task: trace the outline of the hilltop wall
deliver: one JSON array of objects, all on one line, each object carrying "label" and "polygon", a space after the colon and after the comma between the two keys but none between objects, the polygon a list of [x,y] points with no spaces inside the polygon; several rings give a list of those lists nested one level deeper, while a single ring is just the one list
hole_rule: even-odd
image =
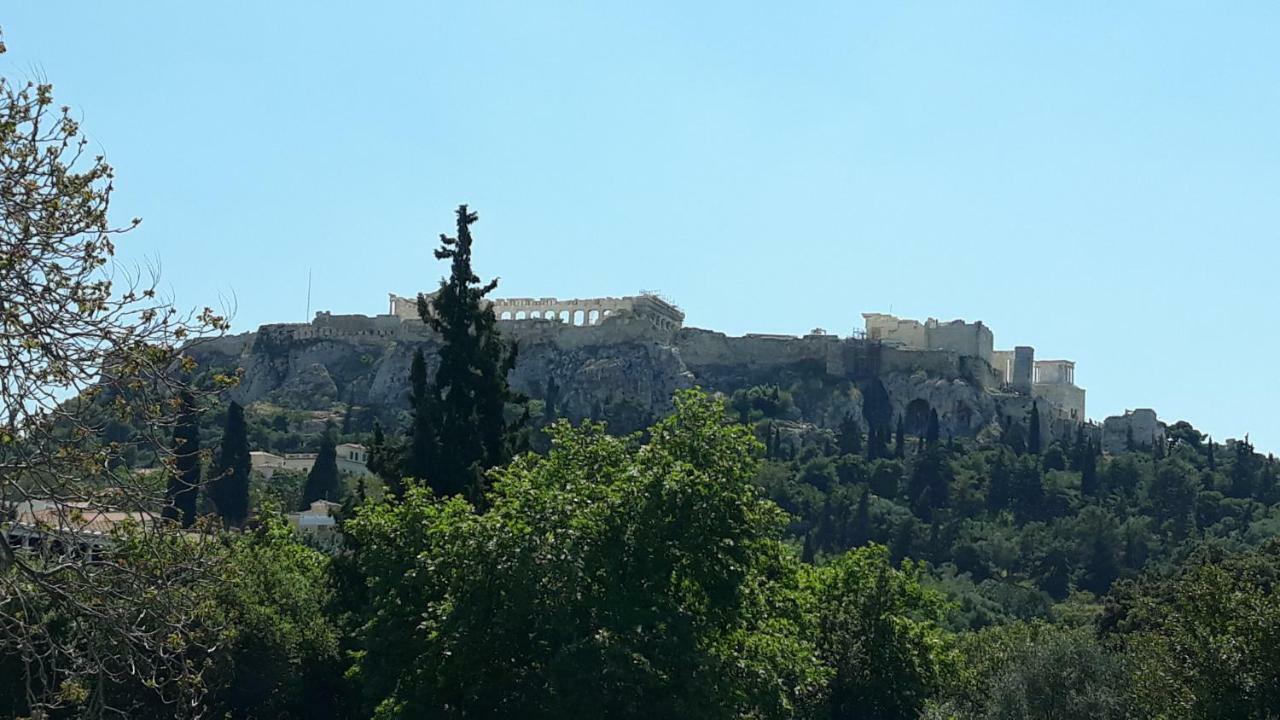
[{"label": "hilltop wall", "polygon": [[[759,383],[804,388],[799,419],[834,428],[847,413],[861,417],[861,388],[876,378],[886,385],[895,414],[904,413],[914,400],[938,409],[944,435],[969,436],[1004,417],[1024,418],[1031,398],[1001,391],[999,374],[979,358],[948,350],[910,350],[870,340],[816,334],[802,337],[753,335],[735,337],[704,329],[662,327],[630,311],[620,310],[594,325],[575,325],[552,319],[499,321],[498,328],[518,346],[518,360],[510,378],[513,388],[535,399],[543,399],[549,378],[560,387],[560,413],[574,420],[603,415],[626,430],[641,427],[669,410],[674,391],[696,385],[727,394]],[[371,407],[390,422],[405,411],[409,369],[414,353],[421,349],[433,373],[439,340],[422,322],[385,315],[375,317],[318,313],[313,323],[265,325],[257,331],[205,343],[193,351],[203,366],[243,369],[243,380],[231,396],[242,404],[265,401],[297,409],[328,409],[338,402]]]}]

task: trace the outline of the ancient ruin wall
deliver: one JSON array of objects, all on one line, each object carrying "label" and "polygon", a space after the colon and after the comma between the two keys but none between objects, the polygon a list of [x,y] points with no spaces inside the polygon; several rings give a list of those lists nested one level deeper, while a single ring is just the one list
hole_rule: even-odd
[{"label": "ancient ruin wall", "polygon": [[[674,330],[683,326],[684,314],[678,307],[654,295],[645,294],[637,296],[567,299],[551,298],[500,298],[489,301],[499,321],[552,320],[576,326],[595,326],[618,314],[629,313],[642,317],[661,330]],[[419,319],[417,300],[389,294],[389,314],[404,320]]]}]

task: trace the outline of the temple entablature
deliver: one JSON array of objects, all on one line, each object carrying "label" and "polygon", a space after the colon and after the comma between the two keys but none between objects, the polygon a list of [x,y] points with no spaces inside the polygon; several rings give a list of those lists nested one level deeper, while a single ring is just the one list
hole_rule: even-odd
[{"label": "temple entablature", "polygon": [[[553,298],[500,298],[489,301],[498,321],[544,320],[561,322],[576,326],[594,326],[619,313],[627,313],[646,320],[659,329],[670,330],[678,329],[683,325],[684,313],[673,304],[653,294],[643,294],[635,296],[567,299]],[[390,314],[404,320],[419,320],[418,299],[390,294]]]}]

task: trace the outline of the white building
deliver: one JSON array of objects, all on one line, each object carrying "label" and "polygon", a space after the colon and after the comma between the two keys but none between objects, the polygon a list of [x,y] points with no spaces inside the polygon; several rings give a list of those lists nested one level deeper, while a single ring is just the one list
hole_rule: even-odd
[{"label": "white building", "polygon": [[[297,453],[277,454],[261,451],[250,451],[251,469],[258,472],[268,481],[277,470],[294,470],[309,473],[313,466],[317,457],[317,453]],[[363,475],[372,475],[367,466],[369,450],[363,445],[352,443],[344,443],[336,446],[336,463],[340,474]]]},{"label": "white building", "polygon": [[300,512],[290,513],[286,516],[290,526],[303,537],[319,546],[336,548],[341,536],[337,529],[337,523],[333,513],[341,504],[320,499],[312,502],[309,508]]}]

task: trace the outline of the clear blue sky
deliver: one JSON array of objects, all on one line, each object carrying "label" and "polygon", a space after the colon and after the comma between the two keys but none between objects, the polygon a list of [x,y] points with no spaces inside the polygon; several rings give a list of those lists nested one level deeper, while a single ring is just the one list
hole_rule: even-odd
[{"label": "clear blue sky", "polygon": [[1000,347],[1034,344],[1039,358],[1074,358],[1093,418],[1148,405],[1169,421],[1184,418],[1221,439],[1250,432],[1261,449],[1280,449],[1277,272],[1280,225],[1280,4],[1268,2],[877,3],[328,2],[58,2],[16,0],[0,11],[9,53],[0,57],[4,75],[47,77],[118,170],[117,218],[142,217],[145,224],[121,246],[126,259],[158,259],[179,303],[202,306],[234,293],[237,329],[304,318],[307,269],[314,271],[313,310],[383,312],[386,294],[433,287],[444,268],[429,256],[437,232],[451,229],[452,207],[465,200],[479,211],[477,268],[502,278],[501,295],[584,296],[660,290],[684,306],[688,324],[729,332],[804,332],[817,325],[845,335],[867,311],[987,321]]}]

